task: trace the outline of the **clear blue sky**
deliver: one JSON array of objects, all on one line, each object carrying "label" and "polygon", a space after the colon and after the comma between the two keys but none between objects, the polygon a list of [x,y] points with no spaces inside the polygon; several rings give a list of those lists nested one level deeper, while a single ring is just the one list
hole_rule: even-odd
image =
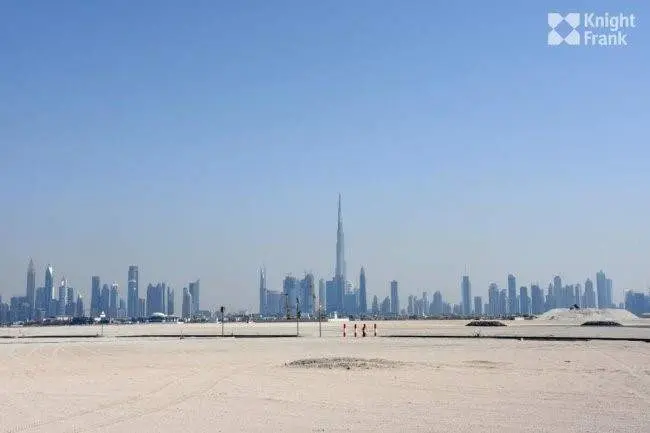
[{"label": "clear blue sky", "polygon": [[[54,264],[57,279],[65,275],[73,286],[88,293],[92,274],[125,286],[128,264],[140,265],[141,287],[150,281],[167,281],[180,291],[189,280],[201,277],[203,306],[257,307],[257,267],[266,264],[271,288],[278,288],[285,273],[312,270],[319,277],[330,278],[334,268],[337,194],[342,193],[349,278],[357,280],[359,266],[366,265],[370,295],[387,296],[389,280],[398,279],[402,295],[438,290],[450,301],[459,302],[461,273],[469,266],[474,294],[485,294],[491,280],[503,286],[508,272],[516,273],[519,285],[537,281],[545,287],[556,273],[570,283],[582,282],[602,268],[613,280],[618,301],[624,288],[644,289],[650,282],[649,171],[650,157],[650,7],[643,2],[415,1],[108,1],[3,1],[0,9],[0,295],[24,293],[25,270],[30,256],[38,266],[37,285],[42,283],[46,263]],[[625,48],[547,47],[548,11],[635,12],[638,25]]]}]

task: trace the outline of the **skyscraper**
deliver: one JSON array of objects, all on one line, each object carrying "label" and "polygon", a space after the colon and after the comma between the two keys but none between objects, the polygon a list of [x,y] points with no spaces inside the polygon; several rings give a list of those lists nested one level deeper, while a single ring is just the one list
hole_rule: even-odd
[{"label": "skyscraper", "polygon": [[174,298],[174,291],[171,287],[167,287],[167,315],[174,315],[175,311]]},{"label": "skyscraper", "polygon": [[591,279],[587,279],[585,282],[583,305],[584,308],[596,308],[596,295],[594,289],[593,283]]},{"label": "skyscraper", "polygon": [[471,303],[471,286],[469,276],[466,275],[462,277],[461,287],[462,301],[462,313],[467,316],[471,315],[472,306]]},{"label": "skyscraper", "polygon": [[334,280],[336,285],[337,303],[337,311],[344,311],[344,301],[346,281],[345,256],[343,226],[342,217],[341,194],[338,195],[338,221],[337,228],[336,251],[336,264]]},{"label": "skyscraper", "polygon": [[498,287],[496,283],[490,283],[488,290],[488,308],[487,315],[495,317],[499,315],[499,291]]},{"label": "skyscraper", "polygon": [[259,314],[264,315],[268,314],[267,301],[266,273],[265,267],[260,268],[259,294]]},{"label": "skyscraper", "polygon": [[165,313],[166,309],[165,310],[166,283],[157,283],[154,287],[154,285],[150,283],[147,288],[146,307],[146,312],[147,316],[151,316],[155,313]]},{"label": "skyscraper", "polygon": [[90,317],[96,317],[99,315],[101,306],[101,291],[100,276],[92,276],[91,281],[91,290],[90,313]]},{"label": "skyscraper", "polygon": [[483,307],[482,298],[479,296],[475,296],[474,299],[474,312],[473,312],[475,316],[481,316]]},{"label": "skyscraper", "polygon": [[104,284],[102,288],[101,293],[99,309],[99,314],[101,315],[102,313],[107,316],[109,315],[110,303],[110,290],[108,284]]},{"label": "skyscraper", "polygon": [[507,276],[508,296],[508,314],[512,315],[516,315],[518,311],[517,299],[517,295],[516,280],[514,275],[510,274]]},{"label": "skyscraper", "polygon": [[65,315],[66,296],[67,292],[67,281],[64,276],[61,281],[58,291],[58,304],[57,315],[61,316]]},{"label": "skyscraper", "polygon": [[544,311],[544,296],[543,292],[540,287],[536,284],[531,284],[531,311],[533,315],[542,314]]},{"label": "skyscraper", "polygon": [[198,279],[195,281],[189,283],[189,291],[191,295],[192,299],[192,310],[195,315],[200,309],[200,280]]},{"label": "skyscraper", "polygon": [[395,315],[399,315],[400,311],[399,297],[398,290],[398,282],[394,280],[390,282],[390,294],[391,292],[390,301],[390,310],[391,314]]},{"label": "skyscraper", "polygon": [[610,308],[611,300],[611,284],[606,277],[605,273],[602,270],[597,273],[596,280],[596,292],[598,303],[598,309]]},{"label": "skyscraper", "polygon": [[117,314],[119,306],[119,287],[117,283],[113,282],[111,286],[110,293],[110,299],[108,311],[106,312],[109,317],[113,318],[117,318],[118,314]]},{"label": "skyscraper", "polygon": [[187,287],[183,289],[182,306],[182,318],[191,318],[193,314],[192,307],[192,297]]},{"label": "skyscraper", "polygon": [[27,272],[26,291],[26,301],[29,305],[29,317],[33,319],[34,315],[33,311],[35,307],[35,280],[36,276],[35,267],[32,259],[30,259]]},{"label": "skyscraper", "polygon": [[551,304],[550,308],[559,308],[563,305],[562,292],[562,281],[560,276],[555,276],[553,280],[552,293],[550,300],[550,304]]},{"label": "skyscraper", "polygon": [[519,313],[523,315],[527,315],[530,314],[530,303],[528,295],[528,288],[524,286],[523,285],[520,289],[519,299],[520,303],[519,309]]},{"label": "skyscraper", "polygon": [[48,264],[46,268],[45,277],[45,298],[43,308],[50,317],[56,315],[58,307],[58,304],[52,302],[55,296],[53,285],[54,279],[54,274],[53,267]]},{"label": "skyscraper", "polygon": [[312,314],[316,311],[314,310],[315,302],[315,279],[313,273],[306,273],[304,277],[300,282],[300,290],[299,294],[300,304],[300,312],[307,314]]},{"label": "skyscraper", "polygon": [[359,284],[359,313],[363,315],[367,314],[367,300],[366,283],[366,279],[365,270],[363,266],[360,271]]},{"label": "skyscraper", "polygon": [[138,266],[132,265],[128,267],[127,290],[127,315],[132,318],[136,318],[139,317],[139,289],[138,291],[139,283],[139,273]]},{"label": "skyscraper", "polygon": [[283,310],[284,314],[288,317],[294,315],[296,308],[296,301],[299,295],[299,283],[297,278],[291,275],[286,275],[283,284],[283,295],[285,298],[285,302]]}]

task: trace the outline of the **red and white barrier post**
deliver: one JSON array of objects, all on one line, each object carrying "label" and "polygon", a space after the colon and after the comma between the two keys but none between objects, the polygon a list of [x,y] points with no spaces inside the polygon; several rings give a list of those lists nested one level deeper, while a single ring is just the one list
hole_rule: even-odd
[{"label": "red and white barrier post", "polygon": [[376,338],[377,334],[377,325],[375,322],[374,327],[374,335]]},{"label": "red and white barrier post", "polygon": [[343,327],[343,337],[346,337],[346,325],[344,322]]},{"label": "red and white barrier post", "polygon": [[357,335],[357,325],[355,322],[354,327],[354,336],[356,339]]},{"label": "red and white barrier post", "polygon": [[366,324],[364,323],[362,327],[362,337],[366,337]]}]

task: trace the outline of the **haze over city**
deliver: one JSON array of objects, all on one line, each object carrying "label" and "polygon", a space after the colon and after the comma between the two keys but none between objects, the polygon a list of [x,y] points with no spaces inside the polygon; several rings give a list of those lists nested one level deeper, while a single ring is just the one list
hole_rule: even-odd
[{"label": "haze over city", "polygon": [[[284,2],[285,8],[261,2],[220,3],[195,1],[192,8],[179,8],[177,2],[97,3],[87,9],[82,2],[43,3],[31,11],[14,2],[0,3],[0,99],[0,197],[3,217],[0,230],[0,296],[24,293],[26,265],[33,257],[40,286],[48,263],[88,298],[93,274],[126,288],[128,265],[139,265],[141,284],[164,281],[180,292],[189,282],[200,278],[203,305],[258,309],[258,268],[266,266],[269,289],[279,289],[286,273],[314,272],[317,278],[331,278],[334,273],[338,193],[342,198],[348,278],[355,281],[362,265],[367,271],[368,295],[388,296],[390,280],[398,280],[402,296],[439,290],[450,301],[460,302],[460,278],[468,270],[474,294],[486,295],[490,281],[505,287],[507,273],[515,274],[520,285],[538,283],[544,289],[556,274],[567,283],[582,283],[602,268],[614,282],[614,301],[621,302],[624,289],[645,290],[650,284],[647,186],[650,182],[648,141],[650,59],[643,55],[650,43],[648,26],[639,25],[626,49],[549,49],[546,44],[546,4],[507,3],[487,4],[448,4],[357,1],[352,4]],[[619,1],[617,9],[629,5],[640,17],[650,10],[646,4]],[[606,9],[611,2],[588,2],[590,9]]]}]

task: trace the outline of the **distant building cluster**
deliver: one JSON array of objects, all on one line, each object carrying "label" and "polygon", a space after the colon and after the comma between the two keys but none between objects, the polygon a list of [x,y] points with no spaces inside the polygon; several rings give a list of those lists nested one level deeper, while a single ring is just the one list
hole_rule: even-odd
[{"label": "distant building cluster", "polygon": [[341,198],[339,194],[335,273],[331,280],[320,279],[316,290],[313,273],[306,273],[301,280],[289,274],[284,278],[282,290],[269,290],[267,286],[266,268],[260,269],[259,296],[260,316],[293,317],[299,312],[306,315],[322,314],[343,316],[408,317],[497,317],[538,315],[555,308],[624,308],[639,316],[650,312],[650,295],[627,291],[624,304],[614,305],[612,282],[602,270],[596,274],[596,284],[589,278],[582,284],[563,285],[561,276],[555,276],[545,291],[537,284],[517,287],[516,277],[509,273],[505,289],[494,283],[490,283],[486,303],[481,296],[472,296],[472,289],[469,275],[464,275],[461,280],[460,289],[461,302],[457,304],[446,302],[439,291],[434,292],[430,299],[427,291],[422,292],[422,297],[408,296],[406,305],[400,305],[399,286],[397,281],[391,281],[389,285],[390,294],[381,301],[375,294],[369,309],[367,303],[366,269],[361,268],[357,286],[346,278],[343,226],[341,208]]},{"label": "distant building cluster", "polygon": [[[46,266],[43,286],[36,288],[36,273],[34,263],[30,260],[27,272],[25,296],[12,296],[9,303],[3,303],[0,296],[0,324],[6,324],[32,322],[42,322],[55,319],[59,322],[71,321],[77,318],[88,318],[108,320],[138,320],[155,316],[175,316],[174,290],[165,283],[148,284],[144,299],[140,297],[139,286],[139,273],[138,266],[132,265],[128,267],[126,300],[120,296],[119,285],[115,282],[102,284],[99,276],[92,276],[89,309],[86,310],[83,296],[69,284],[64,276],[56,289],[54,269],[50,264]],[[200,309],[199,280],[188,283],[190,287],[183,290],[183,305],[182,318],[187,319],[211,314]]]}]

